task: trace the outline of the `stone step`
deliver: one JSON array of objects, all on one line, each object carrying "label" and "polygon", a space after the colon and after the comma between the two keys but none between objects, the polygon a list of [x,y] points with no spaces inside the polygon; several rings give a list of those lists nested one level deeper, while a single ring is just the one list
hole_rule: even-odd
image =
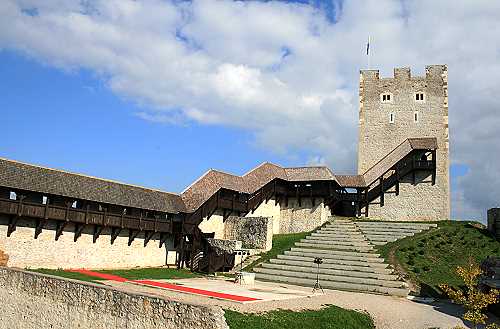
[{"label": "stone step", "polygon": [[421,229],[426,229],[433,228],[437,227],[437,224],[432,225],[430,224],[405,224],[401,225],[397,223],[389,223],[385,224],[379,223],[362,223],[359,222],[355,223],[357,227],[370,228],[368,227],[384,228],[400,228]]},{"label": "stone step", "polygon": [[365,233],[364,236],[382,237],[389,236],[397,237],[412,236],[415,234],[413,233],[408,232],[406,233],[385,232],[371,232],[369,233]]},{"label": "stone step", "polygon": [[[323,268],[339,270],[352,271],[372,273],[387,274],[392,274],[393,270],[388,267],[367,266],[355,265],[348,265],[333,263],[323,260],[323,264],[321,264],[322,269]],[[302,266],[312,266],[314,258],[310,257],[302,257],[302,260],[296,259],[284,259],[278,258],[274,259],[270,259],[270,263],[287,265]]]},{"label": "stone step", "polygon": [[[398,275],[392,274],[390,269],[378,269],[378,272],[376,268],[349,266],[345,266],[334,264],[326,264],[324,263],[320,265],[320,273],[326,274],[359,277],[372,278],[386,280],[398,280]],[[286,270],[295,270],[292,268],[297,268],[297,271],[309,272],[316,273],[317,269],[317,265],[312,262],[303,262],[277,259],[273,259],[273,262],[260,264],[262,267]]]},{"label": "stone step", "polygon": [[[341,282],[357,284],[378,286],[390,288],[405,288],[405,283],[401,281],[364,278],[334,275],[324,274],[319,274],[319,279],[321,283],[328,281],[333,282]],[[313,279],[315,280],[318,274],[314,273],[302,272],[290,270],[282,270],[260,267],[258,267],[253,269],[257,273],[261,273],[279,276],[295,277]]]},{"label": "stone step", "polygon": [[350,235],[352,236],[346,235],[341,235],[333,234],[318,232],[316,233],[311,233],[311,235],[309,236],[316,237],[321,237],[334,239],[345,240],[365,240],[363,236],[361,235]]},{"label": "stone step", "polygon": [[313,233],[327,235],[331,236],[346,237],[363,238],[363,236],[361,232],[354,232],[350,233],[342,232],[331,231],[323,230],[319,230]]},{"label": "stone step", "polygon": [[[394,281],[398,282],[398,276],[393,274],[383,274],[379,273],[367,272],[348,270],[341,270],[322,267],[322,263],[319,269],[319,275],[326,275],[348,277],[364,279],[370,279],[386,281]],[[302,266],[286,264],[264,263],[261,267],[270,269],[286,271],[290,271],[308,273],[317,274],[318,269],[316,264],[312,263]]]},{"label": "stone step", "polygon": [[410,236],[412,236],[412,234],[409,234],[407,235],[367,235],[366,238],[371,241],[384,241],[401,239]]},{"label": "stone step", "polygon": [[359,231],[357,227],[353,226],[354,227],[341,227],[329,226],[325,226],[321,228],[321,230],[326,231],[345,232],[357,232]]},{"label": "stone step", "polygon": [[309,243],[303,242],[297,242],[294,246],[301,247],[306,247],[322,249],[346,250],[358,251],[367,252],[373,250],[373,247],[369,246],[370,247],[358,246],[348,246],[336,244],[329,244],[323,243],[307,242]]},{"label": "stone step", "polygon": [[368,228],[369,229],[364,228],[360,228],[360,229],[363,234],[376,233],[380,232],[383,233],[397,233],[395,234],[402,233],[418,233],[423,231],[419,229],[396,229]]},{"label": "stone step", "polygon": [[306,239],[328,240],[333,241],[344,241],[361,242],[366,241],[366,239],[361,237],[343,237],[327,235],[320,234],[316,233],[312,233],[311,235],[306,237]]},{"label": "stone step", "polygon": [[[376,286],[356,284],[347,283],[343,282],[329,282],[320,282],[321,286],[326,289],[331,289],[351,291],[364,292],[396,296],[405,297],[407,296],[409,292],[408,288],[391,288]],[[299,278],[295,277],[278,276],[261,273],[256,273],[256,278],[259,280],[288,283],[291,284],[314,287],[316,281],[312,279]]]},{"label": "stone step", "polygon": [[376,253],[370,252],[347,251],[342,251],[327,249],[321,250],[323,249],[309,248],[302,248],[292,247],[290,251],[296,252],[300,252],[320,254],[324,254],[332,256],[348,256],[362,258],[380,258],[380,255]]},{"label": "stone step", "polygon": [[371,230],[369,229],[376,230],[374,229],[383,230],[427,230],[431,227],[421,226],[397,226],[367,225],[357,225],[357,227],[363,230]]},{"label": "stone step", "polygon": [[395,241],[395,240],[410,236],[412,236],[411,233],[410,235],[396,236],[367,236],[367,239],[371,241]]},{"label": "stone step", "polygon": [[373,241],[372,244],[377,245],[384,245],[390,242],[394,242],[392,241]]},{"label": "stone step", "polygon": [[313,243],[317,243],[333,245],[355,246],[367,247],[370,246],[368,242],[364,240],[361,241],[357,240],[351,240],[347,241],[343,240],[335,240],[327,238],[315,237],[306,237],[306,239],[301,239],[300,242]]},{"label": "stone step", "polygon": [[[319,257],[323,259],[323,261],[328,262],[335,260],[336,261],[342,261],[343,264],[348,264],[345,262],[357,262],[350,264],[355,265],[371,266],[371,264],[385,264],[383,258],[375,258],[365,257],[367,258],[348,256],[338,255],[334,255],[311,253],[309,253],[288,251],[283,255],[279,255],[276,257],[281,258],[278,256],[289,256],[310,258],[315,259],[313,258]],[[387,267],[386,265],[379,267]]]}]

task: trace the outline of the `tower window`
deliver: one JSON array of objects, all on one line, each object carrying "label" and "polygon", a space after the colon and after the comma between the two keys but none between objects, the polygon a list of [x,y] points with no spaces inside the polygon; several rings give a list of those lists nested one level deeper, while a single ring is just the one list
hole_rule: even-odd
[{"label": "tower window", "polygon": [[424,93],[418,92],[420,93],[416,93],[415,96],[415,100],[418,102],[423,102],[424,100]]},{"label": "tower window", "polygon": [[418,123],[419,121],[419,113],[418,112],[414,112],[414,122]]},{"label": "tower window", "polygon": [[395,115],[394,113],[390,113],[389,118],[389,123],[394,123],[395,119]]},{"label": "tower window", "polygon": [[380,95],[381,99],[381,102],[385,103],[393,101],[392,100],[392,95],[389,93],[384,93]]}]

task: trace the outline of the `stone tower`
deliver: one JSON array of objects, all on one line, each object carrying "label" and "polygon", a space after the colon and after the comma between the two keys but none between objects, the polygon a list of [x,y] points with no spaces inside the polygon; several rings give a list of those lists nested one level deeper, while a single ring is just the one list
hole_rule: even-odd
[{"label": "stone tower", "polygon": [[436,157],[437,161],[436,184],[432,185],[429,177],[424,174],[418,177],[416,186],[412,186],[412,180],[407,179],[401,184],[399,196],[387,194],[383,208],[377,205],[370,207],[370,217],[388,220],[434,220],[450,218],[449,176],[449,145],[447,65],[426,65],[426,75],[413,77],[409,68],[394,68],[394,78],[380,78],[378,70],[361,70],[360,75],[359,96],[360,100],[359,121],[358,174],[362,174],[390,152],[407,138],[430,137],[437,137],[438,147]]}]

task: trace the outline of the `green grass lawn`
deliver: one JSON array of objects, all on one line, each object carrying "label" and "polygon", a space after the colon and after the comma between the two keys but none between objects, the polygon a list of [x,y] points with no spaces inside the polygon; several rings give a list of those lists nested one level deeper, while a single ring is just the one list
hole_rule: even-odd
[{"label": "green grass lawn", "polygon": [[286,310],[277,310],[262,314],[244,314],[228,310],[225,311],[226,320],[230,328],[235,329],[281,329],[285,328],[290,329],[354,329],[375,328],[371,317],[367,314],[351,310],[347,310],[334,306],[329,306],[323,309],[315,311],[303,311],[297,312]]},{"label": "green grass lawn", "polygon": [[396,262],[396,269],[400,265],[408,275],[410,280],[421,287],[421,295],[434,296],[441,296],[441,291],[437,286],[443,282],[455,287],[460,287],[463,283],[455,272],[457,266],[466,265],[470,258],[479,263],[488,256],[500,256],[500,244],[486,229],[475,227],[472,222],[452,221],[438,222],[438,228],[427,231],[378,247],[381,254],[385,259],[392,263]]},{"label": "green grass lawn", "polygon": [[277,234],[273,236],[272,246],[271,250],[261,255],[262,257],[243,269],[247,271],[251,271],[255,266],[270,259],[275,258],[280,254],[282,254],[286,251],[293,247],[295,243],[304,238],[310,234],[310,232],[303,232],[305,233],[283,234]]},{"label": "green grass lawn", "polygon": [[[166,268],[133,268],[135,269],[113,270],[95,270],[97,272],[116,275],[130,280],[147,279],[178,279],[198,277],[201,275],[193,273],[188,270],[184,269],[179,270]],[[61,269],[29,269],[31,271],[78,280],[92,282],[98,282],[103,280],[101,279],[78,273],[65,271]]]}]

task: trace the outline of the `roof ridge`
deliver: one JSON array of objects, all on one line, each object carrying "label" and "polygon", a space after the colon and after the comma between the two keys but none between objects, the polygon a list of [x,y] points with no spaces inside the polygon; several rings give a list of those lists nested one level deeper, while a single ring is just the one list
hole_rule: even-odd
[{"label": "roof ridge", "polygon": [[80,173],[77,173],[65,170],[52,168],[44,166],[33,164],[28,163],[16,160],[8,159],[0,156],[0,161],[5,161],[38,168],[57,172],[67,174],[88,178],[94,179],[106,182],[132,187],[158,192],[169,194],[177,196],[181,196],[179,194],[172,192],[167,192],[162,190],[126,183],[118,181],[94,176]]},{"label": "roof ridge", "polygon": [[268,161],[264,161],[255,167],[251,169],[241,176],[241,177],[245,177],[246,176],[257,169],[267,164],[269,164],[277,167],[281,169],[285,169],[285,168],[281,166],[274,163]]}]

